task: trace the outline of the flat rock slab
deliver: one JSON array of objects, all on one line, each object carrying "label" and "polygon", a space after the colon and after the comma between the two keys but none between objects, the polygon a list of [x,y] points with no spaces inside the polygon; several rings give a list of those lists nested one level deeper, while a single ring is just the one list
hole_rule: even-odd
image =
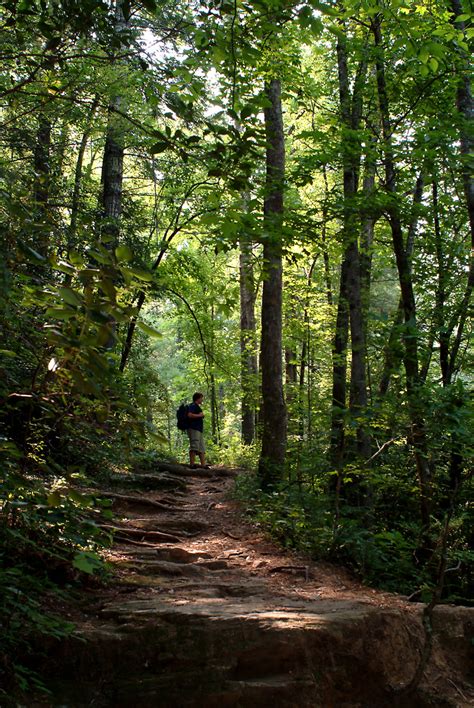
[{"label": "flat rock slab", "polygon": [[[63,644],[60,680],[55,682],[53,694],[61,698],[61,706],[139,706],[145,708],[155,706],[220,706],[267,706],[270,697],[275,706],[302,708],[358,707],[363,708],[445,706],[466,706],[470,703],[438,701],[423,689],[408,700],[396,697],[395,688],[409,681],[417,664],[423,637],[420,608],[414,608],[410,618],[398,610],[384,610],[364,603],[333,601],[298,602],[289,600],[283,604],[260,597],[230,599],[214,598],[148,598],[111,603],[99,612],[99,622],[78,628],[77,635]],[[436,667],[450,659],[437,642],[430,676],[435,677]],[[78,676],[82,676],[80,700],[74,692]]]},{"label": "flat rock slab", "polygon": [[187,598],[179,600],[150,597],[142,600],[133,600],[106,607],[100,612],[103,618],[116,618],[119,622],[128,621],[132,617],[142,621],[148,617],[163,616],[173,614],[209,617],[214,621],[239,618],[244,620],[253,619],[270,624],[275,623],[282,626],[297,626],[309,629],[314,625],[319,627],[322,622],[338,623],[379,613],[378,608],[362,603],[334,601],[317,601],[312,603],[293,601],[287,601],[283,604],[263,598],[243,599],[237,603],[227,599],[219,601]]}]

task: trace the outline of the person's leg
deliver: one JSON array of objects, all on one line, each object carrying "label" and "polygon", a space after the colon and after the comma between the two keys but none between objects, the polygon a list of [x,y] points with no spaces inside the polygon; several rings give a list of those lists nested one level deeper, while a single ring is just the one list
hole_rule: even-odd
[{"label": "person's leg", "polygon": [[205,467],[206,466],[205,457],[205,450],[204,437],[202,431],[199,436],[199,442],[198,451],[201,467]]},{"label": "person's leg", "polygon": [[189,463],[191,467],[194,465],[195,461],[196,450],[194,449],[193,440],[193,430],[189,428],[187,430],[190,445],[189,452]]}]

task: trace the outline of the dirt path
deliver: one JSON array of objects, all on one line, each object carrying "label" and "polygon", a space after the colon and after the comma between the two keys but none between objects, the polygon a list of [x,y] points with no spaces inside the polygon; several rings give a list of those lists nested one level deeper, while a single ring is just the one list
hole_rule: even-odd
[{"label": "dirt path", "polygon": [[[203,706],[263,706],[341,708],[380,708],[384,706],[474,706],[465,678],[470,662],[469,633],[474,621],[472,610],[447,607],[439,609],[435,652],[416,695],[398,695],[396,688],[409,682],[416,667],[424,637],[420,620],[421,608],[397,596],[364,587],[343,570],[313,562],[303,556],[280,549],[257,528],[246,521],[230,496],[235,474],[225,468],[192,472],[177,466],[135,481],[147,486],[172,486],[174,491],[155,490],[141,491],[133,483],[109,494],[114,506],[115,544],[107,556],[116,569],[117,582],[90,599],[73,638],[63,644],[58,657],[62,678],[51,683],[53,702],[36,705],[87,706]],[[76,692],[80,675],[81,692]]]},{"label": "dirt path", "polygon": [[[114,507],[124,529],[141,529],[145,535],[136,534],[133,545],[118,540],[108,557],[119,569],[122,581],[141,587],[135,592],[135,597],[147,597],[152,593],[169,596],[173,602],[179,598],[193,600],[197,597],[218,597],[227,592],[227,596],[250,595],[261,596],[267,601],[286,598],[293,600],[339,600],[368,603],[378,607],[395,607],[411,610],[413,605],[394,595],[368,588],[355,580],[341,568],[327,564],[315,563],[306,557],[281,548],[273,542],[254,525],[244,519],[237,503],[232,501],[230,493],[235,478],[224,469],[222,477],[219,468],[212,468],[213,476],[203,478],[199,472],[187,478],[187,492],[174,496],[149,492],[141,493],[142,498],[160,502],[170,510],[148,508],[116,499]],[[175,536],[180,540],[156,546],[153,534],[157,531]],[[118,539],[124,537],[117,532]]]}]

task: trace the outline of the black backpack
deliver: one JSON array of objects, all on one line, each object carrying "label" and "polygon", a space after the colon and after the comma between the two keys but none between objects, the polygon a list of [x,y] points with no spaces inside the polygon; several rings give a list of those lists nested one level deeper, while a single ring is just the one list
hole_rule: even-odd
[{"label": "black backpack", "polygon": [[183,403],[179,407],[176,412],[177,422],[177,428],[182,431],[186,431],[189,426],[189,421],[188,416],[189,406]]}]

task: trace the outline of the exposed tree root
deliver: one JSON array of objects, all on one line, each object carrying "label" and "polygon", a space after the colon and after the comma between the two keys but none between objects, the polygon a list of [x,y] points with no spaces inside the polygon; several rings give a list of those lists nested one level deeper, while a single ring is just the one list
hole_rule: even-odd
[{"label": "exposed tree root", "polygon": [[183,538],[165,532],[158,529],[151,531],[133,528],[126,528],[105,524],[101,527],[127,539],[136,539],[145,540],[143,539],[165,542],[182,543],[183,542]]},{"label": "exposed tree root", "polygon": [[294,573],[299,572],[304,574],[307,582],[309,579],[309,566],[305,565],[306,566],[294,565],[283,565],[281,566],[276,566],[270,569],[269,573],[279,572],[283,572]]},{"label": "exposed tree root", "polygon": [[148,506],[169,512],[176,512],[181,510],[179,507],[166,503],[156,501],[143,497],[122,494],[111,492],[101,492],[100,497],[115,499],[119,501],[122,501],[137,505]]},{"label": "exposed tree root", "polygon": [[231,533],[232,532],[224,531],[223,530],[224,535],[229,537],[235,540],[242,540],[242,537]]}]

